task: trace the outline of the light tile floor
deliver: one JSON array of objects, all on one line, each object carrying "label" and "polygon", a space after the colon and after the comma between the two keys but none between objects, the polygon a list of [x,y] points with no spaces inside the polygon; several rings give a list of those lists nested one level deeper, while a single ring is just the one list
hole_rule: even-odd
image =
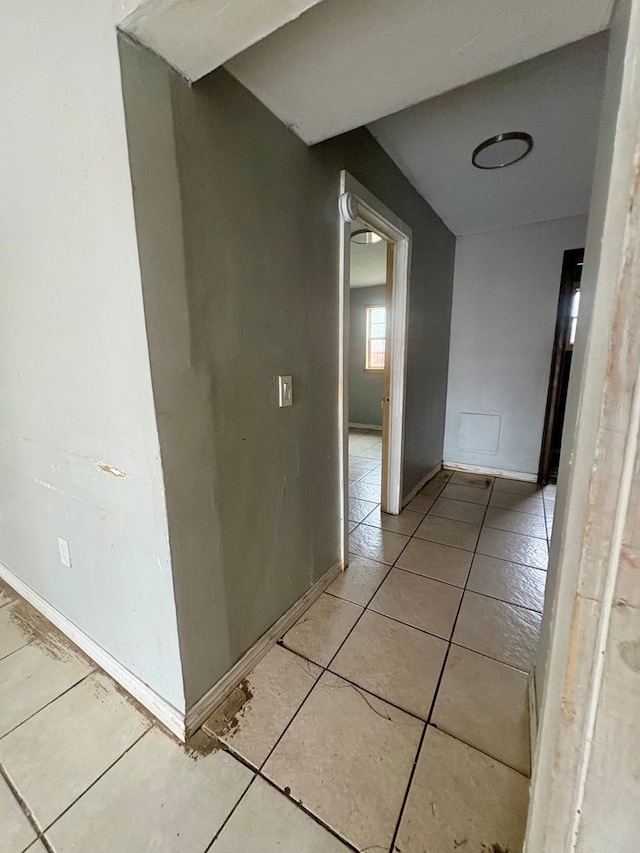
[{"label": "light tile floor", "polygon": [[3,853],[91,851],[205,853],[332,853],[373,850],[397,853],[455,853],[460,850],[521,852],[530,768],[527,676],[537,644],[555,487],[540,490],[528,483],[441,472],[396,519],[380,513],[379,436],[362,433],[353,436],[350,487],[354,515],[351,564],[266,656],[185,749],[160,729],[43,619],[0,584],[0,849]]}]

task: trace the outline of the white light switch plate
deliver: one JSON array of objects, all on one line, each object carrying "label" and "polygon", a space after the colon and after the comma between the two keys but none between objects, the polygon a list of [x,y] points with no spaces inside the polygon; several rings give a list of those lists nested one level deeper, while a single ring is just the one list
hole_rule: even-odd
[{"label": "white light switch plate", "polygon": [[278,377],[279,399],[279,407],[285,407],[292,406],[293,402],[292,380],[292,376],[281,376]]}]

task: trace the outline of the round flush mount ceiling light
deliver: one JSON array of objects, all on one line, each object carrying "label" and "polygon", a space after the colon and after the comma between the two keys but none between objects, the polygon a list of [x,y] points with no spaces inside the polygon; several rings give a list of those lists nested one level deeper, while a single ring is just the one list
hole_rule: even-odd
[{"label": "round flush mount ceiling light", "polygon": [[358,244],[373,244],[381,241],[383,237],[368,229],[361,229],[354,231],[351,235],[351,241]]},{"label": "round flush mount ceiling light", "polygon": [[531,150],[533,146],[533,139],[528,133],[516,131],[498,134],[484,141],[475,148],[472,155],[472,164],[479,169],[498,169],[512,164],[524,158]]}]

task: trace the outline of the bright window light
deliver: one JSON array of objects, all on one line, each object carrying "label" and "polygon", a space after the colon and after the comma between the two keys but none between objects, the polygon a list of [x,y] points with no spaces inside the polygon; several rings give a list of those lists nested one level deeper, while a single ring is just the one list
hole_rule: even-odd
[{"label": "bright window light", "polygon": [[386,326],[386,308],[383,306],[368,306],[365,308],[366,314],[366,359],[365,366],[366,370],[384,370],[385,364]]}]

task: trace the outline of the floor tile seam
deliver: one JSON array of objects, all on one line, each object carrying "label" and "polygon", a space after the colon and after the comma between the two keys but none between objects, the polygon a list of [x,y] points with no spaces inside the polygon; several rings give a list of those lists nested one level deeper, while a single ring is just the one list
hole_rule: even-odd
[{"label": "floor tile seam", "polygon": [[[329,671],[329,667],[355,628],[366,611],[365,607],[358,605],[357,606],[361,607],[361,612],[356,620],[347,633],[336,651],[329,660],[326,665],[317,663],[297,652],[298,656],[318,666],[321,670],[314,682],[296,709],[293,715],[279,736],[266,757],[260,766],[260,772],[269,759],[295,720],[312,692],[315,688],[325,672]],[[279,641],[284,647],[291,651],[284,643],[284,637]]]},{"label": "floor tile seam", "polygon": [[[474,522],[469,522],[462,519],[451,516],[445,515],[440,515],[436,512],[434,512],[435,502],[427,513],[428,517],[435,518],[444,519],[452,521],[458,521],[462,523],[469,524],[473,526],[479,526]],[[482,505],[476,504],[468,504],[471,506],[480,506]],[[456,503],[464,503],[459,501]],[[454,500],[452,499],[446,499],[449,500]]]},{"label": "floor tile seam", "polygon": [[[465,591],[471,592],[489,599],[510,605],[510,606],[519,607],[530,612],[541,614],[543,612],[535,608],[509,601],[505,599],[479,591],[475,589],[471,589],[467,584]],[[536,571],[542,571],[541,569]]]},{"label": "floor tile seam", "polygon": [[7,659],[17,652],[20,651],[26,647],[33,644],[37,640],[35,638],[31,640],[26,640],[23,644],[7,653],[8,654],[0,654],[0,661],[3,661]]},{"label": "floor tile seam", "polygon": [[491,554],[476,550],[474,553],[474,556],[479,556],[488,557],[494,559],[499,559],[504,562],[513,563],[522,566],[526,568],[535,569],[547,573],[549,568],[543,568],[539,566],[535,566],[530,564],[519,562],[515,560],[508,560],[501,557],[497,557]]},{"label": "floor tile seam", "polygon": [[55,702],[60,698],[65,695],[92,675],[99,670],[92,668],[89,672],[39,708],[34,712],[26,717],[19,723],[9,730],[0,735],[0,741],[15,731],[28,721],[32,719]]},{"label": "floor tile seam", "polygon": [[[480,526],[480,531],[472,556],[471,562],[466,576],[460,603],[450,637],[450,646],[453,641],[453,637],[455,632],[455,628],[465,599],[465,596],[468,590],[468,585],[475,558],[478,554],[478,546],[483,528],[484,528],[489,506],[489,502],[486,503]],[[495,481],[489,489],[489,501],[494,491]],[[447,659],[449,652],[449,648],[447,651]]]},{"label": "floor tile seam", "polygon": [[[461,586],[444,580],[427,575],[421,573],[395,564],[392,568],[411,574],[415,576],[422,577],[428,580],[437,582],[456,589],[464,591],[466,587],[466,580],[465,582],[465,586]],[[470,572],[471,564],[469,570],[467,570],[467,574]],[[465,553],[473,554],[473,552],[467,552]],[[421,541],[427,541],[426,539]],[[402,621],[401,619],[396,621]]]},{"label": "floor tile seam", "polygon": [[[334,654],[326,665],[319,664],[306,657],[298,652],[293,652],[303,659],[309,661],[319,667],[321,671],[296,709],[293,715],[261,764],[258,773],[261,777],[266,779],[270,782],[264,774],[263,770],[267,762],[274,752],[290,728],[313,691],[319,682],[323,675],[327,672],[335,677],[343,677],[338,676],[329,669],[331,665],[342,648],[361,619],[368,608],[362,606],[362,611],[355,622],[346,635]],[[289,797],[294,803],[300,807],[321,825],[330,831],[341,841],[345,840],[334,832],[331,828],[327,826],[314,814],[307,811],[302,805],[298,803],[290,797]],[[216,836],[204,853],[208,853],[218,836]],[[367,691],[365,692],[383,702],[387,701]],[[343,680],[350,684],[355,688],[364,689],[343,678]],[[283,638],[280,641],[284,647],[291,651],[295,651],[284,645]],[[357,850],[350,842],[347,842],[352,849]],[[422,722],[424,722],[414,715],[410,715]],[[397,709],[409,714],[404,709]],[[392,569],[390,565],[389,571]],[[276,786],[277,790],[281,790]],[[387,703],[391,705],[393,703]]]},{"label": "floor tile seam", "polygon": [[539,567],[533,566],[513,560],[503,559],[505,558],[484,554],[476,550],[473,557],[478,556],[485,557],[491,559],[509,566],[514,566],[520,569],[526,569],[538,571],[547,574],[547,570]]},{"label": "floor tile seam", "polygon": [[460,642],[456,642],[452,640],[450,644],[454,647],[470,652],[486,659],[500,664],[516,671],[528,677],[531,675],[531,671],[522,668],[512,663],[508,663],[485,653],[461,644]]},{"label": "floor tile seam", "polygon": [[493,505],[490,508],[502,513],[516,513],[522,516],[532,516],[536,518],[541,518],[541,516],[537,514],[528,512],[524,510],[518,509],[509,508],[509,509]]},{"label": "floor tile seam", "polygon": [[[376,615],[384,617],[403,626],[411,628],[430,637],[431,637],[446,643],[450,642],[450,638],[442,637],[432,632],[416,626],[399,618],[391,616],[375,609],[368,604],[365,610]],[[448,584],[459,591],[463,592],[462,588]],[[430,578],[426,578],[429,580],[434,580]]]},{"label": "floor tile seam", "polygon": [[[449,638],[441,667],[425,724],[419,740],[413,764],[407,782],[403,798],[396,823],[390,846],[389,853],[393,853],[396,845],[397,836],[400,828],[419,759],[426,735],[433,713],[446,668],[452,642]],[[462,605],[464,597],[464,591],[459,600],[457,611],[452,626],[450,636],[452,638]]]},{"label": "floor tile seam", "polygon": [[[444,584],[464,592],[469,591],[487,598],[509,604],[527,610],[540,613],[542,611],[537,611],[536,608],[526,606],[526,605],[510,602],[497,596],[488,594],[475,589],[472,589],[468,586],[471,572],[473,567],[473,559],[477,556],[489,556],[475,552],[465,552],[472,554],[472,560],[469,568],[467,572],[466,578],[463,586],[428,575],[426,575],[420,572],[395,564],[389,568],[393,568],[407,573],[433,581]],[[521,565],[523,568],[541,572],[546,575],[547,571],[546,570],[524,564],[513,564],[516,565]],[[375,595],[375,592],[367,605],[359,605],[368,608]],[[395,621],[403,622],[403,620],[396,619]],[[502,562],[508,562],[507,560]],[[341,596],[335,596],[339,598]],[[387,615],[386,613],[381,615]],[[388,618],[394,618],[393,616]],[[422,628],[417,630],[423,630]],[[330,593],[334,595],[336,594]]]},{"label": "floor tile seam", "polygon": [[387,705],[404,714],[409,716],[415,721],[422,723],[426,723],[426,718],[404,708],[387,698],[381,696],[350,678],[330,668],[332,664],[324,671],[340,679],[345,682],[358,691],[362,691],[369,696]]},{"label": "floor tile seam", "polygon": [[30,640],[26,640],[24,644],[11,652],[5,655],[0,656],[0,661],[5,660],[13,655],[17,654],[17,652],[20,652],[28,646],[31,646],[41,638],[39,637],[34,637]]},{"label": "floor tile seam", "polygon": [[[354,602],[349,599],[343,598],[335,593],[329,591],[329,588],[325,589],[324,592],[349,603],[362,607],[366,610],[369,605],[390,573],[392,566],[387,566],[389,565],[381,563],[378,565],[383,565],[387,570],[384,576],[377,586],[374,592],[368,599],[366,604],[361,604],[358,602]],[[348,564],[344,571],[348,571]],[[356,557],[360,555],[352,555]]]},{"label": "floor tile seam", "polygon": [[[419,758],[428,729],[432,722],[433,713],[439,696],[439,692],[447,665],[451,649],[453,645],[458,645],[453,643],[453,638],[456,626],[462,607],[470,573],[469,571],[453,624],[444,659],[442,665],[429,712],[418,747],[415,760],[409,778],[406,789],[389,852],[390,853],[394,850],[398,834],[415,774]],[[489,504],[486,504],[481,527],[484,526],[484,522]]]},{"label": "floor tile seam", "polygon": [[530,781],[530,776],[512,765],[500,759],[483,749],[458,736],[453,734],[445,729],[430,721],[428,725],[440,732],[463,744],[500,765],[517,773],[526,780]]},{"label": "floor tile seam", "polygon": [[[450,545],[449,543],[443,542],[425,537],[424,535],[419,535],[417,530],[413,535],[417,540],[429,542],[433,544],[441,545],[447,547],[467,553],[475,554],[475,550],[477,546],[477,541],[473,548],[463,548],[459,546]],[[479,540],[479,532],[477,538]]]},{"label": "floor tile seam", "polygon": [[31,845],[37,840],[41,840],[48,853],[53,853],[52,849],[49,844],[48,840],[44,838],[44,832],[41,828],[26,800],[20,793],[17,787],[8,773],[2,762],[0,762],[0,778],[3,779],[15,801],[26,818],[37,837],[31,840],[26,849],[28,850]]},{"label": "floor tile seam", "polygon": [[[222,823],[215,833],[212,839],[204,849],[203,853],[209,853],[212,849],[226,826],[254,783],[256,778],[259,774],[256,770],[247,765],[245,761],[238,759],[245,766],[252,770],[253,776],[246,787],[242,792],[240,796],[224,819]],[[230,754],[234,755],[231,750],[227,750]]]},{"label": "floor tile seam", "polygon": [[[437,501],[437,499],[441,498],[445,500],[454,501],[458,503],[465,504],[478,507],[479,506],[488,507],[489,503],[485,504],[472,501],[467,501],[463,499],[450,497],[443,495],[444,487],[439,494],[435,496],[431,495],[427,495],[430,497],[435,497]],[[449,485],[449,482],[444,486]]]},{"label": "floor tile seam", "polygon": [[[424,743],[430,720],[431,720],[446,667],[452,643],[452,639],[462,606],[464,598],[464,589],[463,589],[452,625],[444,656],[427,717],[418,745],[403,797],[390,846],[389,853],[394,851],[398,834],[400,828],[422,748]],[[470,573],[470,566],[468,574]]]},{"label": "floor tile seam", "polygon": [[161,726],[152,724],[147,728],[110,764],[58,815],[45,828],[42,832],[43,836],[52,829],[59,820],[71,809],[77,804],[79,800],[87,794],[116,764],[147,735],[155,730],[160,731],[172,740],[176,740],[170,735]]},{"label": "floor tile seam", "polygon": [[519,531],[509,530],[508,528],[498,527],[489,523],[485,523],[483,526],[484,528],[493,530],[497,530],[501,532],[511,533],[539,540],[544,542],[547,540],[547,536],[539,536],[535,534],[531,533],[523,533]]},{"label": "floor tile seam", "polygon": [[[313,820],[317,824],[327,831],[335,838],[349,849],[355,853],[359,853],[359,849],[351,842],[326,823],[317,815],[302,803],[297,801],[292,796],[288,795],[270,778],[259,771],[256,775],[273,789],[286,798],[297,808]],[[205,853],[208,853],[209,849],[208,847]],[[246,794],[249,789],[247,788]]]}]

